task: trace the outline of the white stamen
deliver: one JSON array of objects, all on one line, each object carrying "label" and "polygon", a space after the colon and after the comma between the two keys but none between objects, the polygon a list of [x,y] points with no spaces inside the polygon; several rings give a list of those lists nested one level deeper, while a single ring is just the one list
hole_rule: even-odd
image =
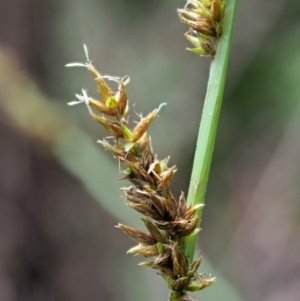
[{"label": "white stamen", "polygon": [[87,90],[82,89],[83,99],[84,103],[85,102],[89,112],[93,117],[92,113],[93,114],[92,110],[89,105],[89,102],[88,97],[86,91]]},{"label": "white stamen", "polygon": [[129,84],[130,80],[131,80],[129,76],[125,75],[127,76],[125,76],[121,79],[125,82],[123,82],[125,86],[126,85]]},{"label": "white stamen", "polygon": [[85,102],[85,100],[80,100],[78,101],[72,101],[68,103],[66,104],[70,106],[71,106],[79,104]]},{"label": "white stamen", "polygon": [[83,96],[79,94],[75,94],[76,97],[82,102],[83,101],[84,102],[85,101],[84,96]]},{"label": "white stamen", "polygon": [[85,63],[73,62],[75,63],[70,63],[65,65],[65,67],[83,67],[87,68],[87,65]]},{"label": "white stamen", "polygon": [[132,105],[135,113],[140,119],[143,119],[142,113],[138,114],[135,109],[135,105],[137,104],[134,104]]},{"label": "white stamen", "polygon": [[86,58],[88,62],[90,61],[87,47],[84,43],[83,46]]},{"label": "white stamen", "polygon": [[120,79],[121,80],[119,77],[115,77],[107,75],[106,76],[102,76],[102,78],[112,81],[119,83],[120,83]]},{"label": "white stamen", "polygon": [[160,111],[160,110],[163,106],[167,105],[167,103],[163,103],[159,105],[161,106],[158,107],[158,111]]}]

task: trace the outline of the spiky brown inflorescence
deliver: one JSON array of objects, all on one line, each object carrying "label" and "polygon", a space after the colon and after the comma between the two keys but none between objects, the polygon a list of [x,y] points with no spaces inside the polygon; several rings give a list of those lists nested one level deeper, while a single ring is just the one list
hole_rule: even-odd
[{"label": "spiky brown inflorescence", "polygon": [[222,29],[222,19],[224,14],[225,6],[225,0],[187,0],[185,7],[177,10],[180,19],[182,23],[186,24],[190,29],[185,35],[188,40],[192,43],[195,48],[186,48],[190,51],[203,56],[214,56],[216,51],[216,39],[221,35]]},{"label": "spiky brown inflorescence", "polygon": [[[145,117],[141,119],[133,129],[128,128],[128,122],[125,118],[128,110],[128,99],[125,85],[130,81],[128,77],[123,78],[107,76],[102,76],[94,67],[89,60],[87,50],[85,46],[84,47],[87,58],[87,63],[72,63],[66,66],[71,67],[78,66],[87,68],[92,74],[95,80],[100,98],[100,100],[96,100],[89,97],[84,89],[81,95],[77,95],[78,101],[68,103],[71,105],[84,102],[87,106],[90,115],[103,126],[114,139],[112,144],[105,140],[99,142],[105,149],[110,151],[118,161],[127,167],[124,171],[125,175],[120,180],[128,180],[133,185],[122,189],[127,201],[127,205],[143,215],[142,219],[149,233],[121,224],[115,226],[140,243],[127,252],[136,255],[141,255],[147,258],[151,258],[150,261],[140,263],[140,265],[158,270],[159,274],[166,280],[171,291],[170,301],[183,300],[190,301],[194,299],[187,295],[185,291],[194,291],[201,290],[213,283],[215,278],[207,279],[196,272],[201,262],[201,256],[190,265],[187,257],[184,252],[184,244],[187,237],[195,234],[200,230],[197,226],[199,220],[196,211],[203,205],[187,206],[183,191],[177,202],[170,189],[170,183],[176,170],[176,166],[168,167],[169,157],[159,160],[153,153],[151,142],[146,133],[149,126],[158,113],[160,108],[154,110]],[[114,93],[105,80],[115,81],[118,85],[118,91]]]}]

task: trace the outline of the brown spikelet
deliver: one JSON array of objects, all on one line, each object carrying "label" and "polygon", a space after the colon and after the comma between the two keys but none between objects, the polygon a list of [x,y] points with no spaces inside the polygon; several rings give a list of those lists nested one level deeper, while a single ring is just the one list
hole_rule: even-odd
[{"label": "brown spikelet", "polygon": [[140,243],[147,245],[152,245],[156,244],[156,242],[154,238],[150,235],[144,232],[119,223],[116,227],[115,225],[115,227],[120,229],[127,234],[136,240]]},{"label": "brown spikelet", "polygon": [[225,10],[225,0],[188,0],[186,6],[182,9],[177,10],[180,21],[189,27],[189,31],[184,36],[192,43],[195,48],[188,48],[187,50],[203,56],[214,56],[216,51],[216,41],[222,33],[222,21]]}]

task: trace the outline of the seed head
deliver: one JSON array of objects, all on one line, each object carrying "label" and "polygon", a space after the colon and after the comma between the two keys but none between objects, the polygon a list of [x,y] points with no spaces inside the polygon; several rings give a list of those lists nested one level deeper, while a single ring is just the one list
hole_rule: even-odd
[{"label": "seed head", "polygon": [[180,21],[185,24],[190,28],[188,32],[185,35],[188,40],[192,43],[195,48],[186,48],[190,51],[203,56],[214,56],[216,51],[216,45],[215,41],[218,39],[221,34],[222,30],[222,21],[225,9],[225,0],[188,0],[184,8],[177,10]]},{"label": "seed head", "polygon": [[[187,206],[183,191],[177,201],[171,191],[170,186],[173,176],[177,170],[175,166],[168,167],[169,157],[161,160],[153,153],[151,139],[147,135],[147,131],[150,125],[157,116],[163,104],[143,118],[140,114],[140,119],[136,126],[132,128],[129,123],[128,112],[128,98],[126,86],[129,82],[129,77],[116,77],[101,75],[91,63],[86,46],[84,47],[87,63],[70,63],[67,67],[83,67],[89,70],[94,78],[99,96],[99,100],[88,96],[86,91],[82,89],[82,95],[76,95],[78,100],[69,104],[85,103],[91,117],[104,127],[112,139],[108,140],[104,139],[97,142],[106,150],[110,151],[117,160],[125,166],[124,175],[119,179],[131,181],[131,186],[122,188],[128,206],[143,215],[142,219],[149,233],[121,224],[116,226],[139,243],[126,252],[153,259],[147,262],[141,262],[139,265],[156,269],[161,276],[165,279],[171,291],[171,301],[194,301],[186,294],[187,290],[193,291],[202,289],[213,282],[215,278],[207,279],[196,273],[201,261],[201,256],[190,265],[187,257],[184,252],[185,237],[199,232],[197,210],[204,205]],[[212,54],[213,37],[219,25],[220,13],[218,6],[222,1],[207,0],[202,1],[190,0],[183,10],[179,10],[179,14],[183,23],[194,27],[186,36],[202,54]],[[116,92],[108,84],[112,81],[117,83],[118,87]]]}]

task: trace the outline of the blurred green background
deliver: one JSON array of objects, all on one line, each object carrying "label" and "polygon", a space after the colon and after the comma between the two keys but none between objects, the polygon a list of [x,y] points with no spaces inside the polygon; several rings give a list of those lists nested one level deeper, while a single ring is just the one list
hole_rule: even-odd
[{"label": "blurred green background", "polygon": [[[132,78],[128,88],[130,104],[145,115],[163,102],[167,103],[149,130],[155,152],[161,158],[171,155],[171,164],[176,164],[179,170],[174,178],[173,189],[175,195],[187,190],[209,69],[210,59],[198,57],[184,50],[188,45],[182,34],[188,29],[179,22],[175,9],[184,6],[185,1],[91,0],[0,0],[0,279],[0,301],[24,301],[168,300],[164,282],[152,271],[136,266],[140,259],[124,254],[134,243],[112,226],[119,222],[125,222],[133,226],[139,225],[139,216],[127,208],[118,188],[127,184],[118,182],[118,163],[95,143],[105,134],[97,123],[90,118],[84,106],[68,107],[67,103],[85,87],[91,95],[96,96],[93,80],[86,70],[63,68],[66,63],[85,60],[82,44],[87,44],[94,64],[102,73],[121,76],[128,75]],[[300,3],[296,0],[251,1],[240,0],[227,83],[210,178],[198,247],[205,257],[200,271],[217,277],[217,282],[211,287],[195,295],[199,300],[262,301],[298,301],[300,294],[300,105]],[[130,113],[131,120],[137,119],[134,113]]]}]

